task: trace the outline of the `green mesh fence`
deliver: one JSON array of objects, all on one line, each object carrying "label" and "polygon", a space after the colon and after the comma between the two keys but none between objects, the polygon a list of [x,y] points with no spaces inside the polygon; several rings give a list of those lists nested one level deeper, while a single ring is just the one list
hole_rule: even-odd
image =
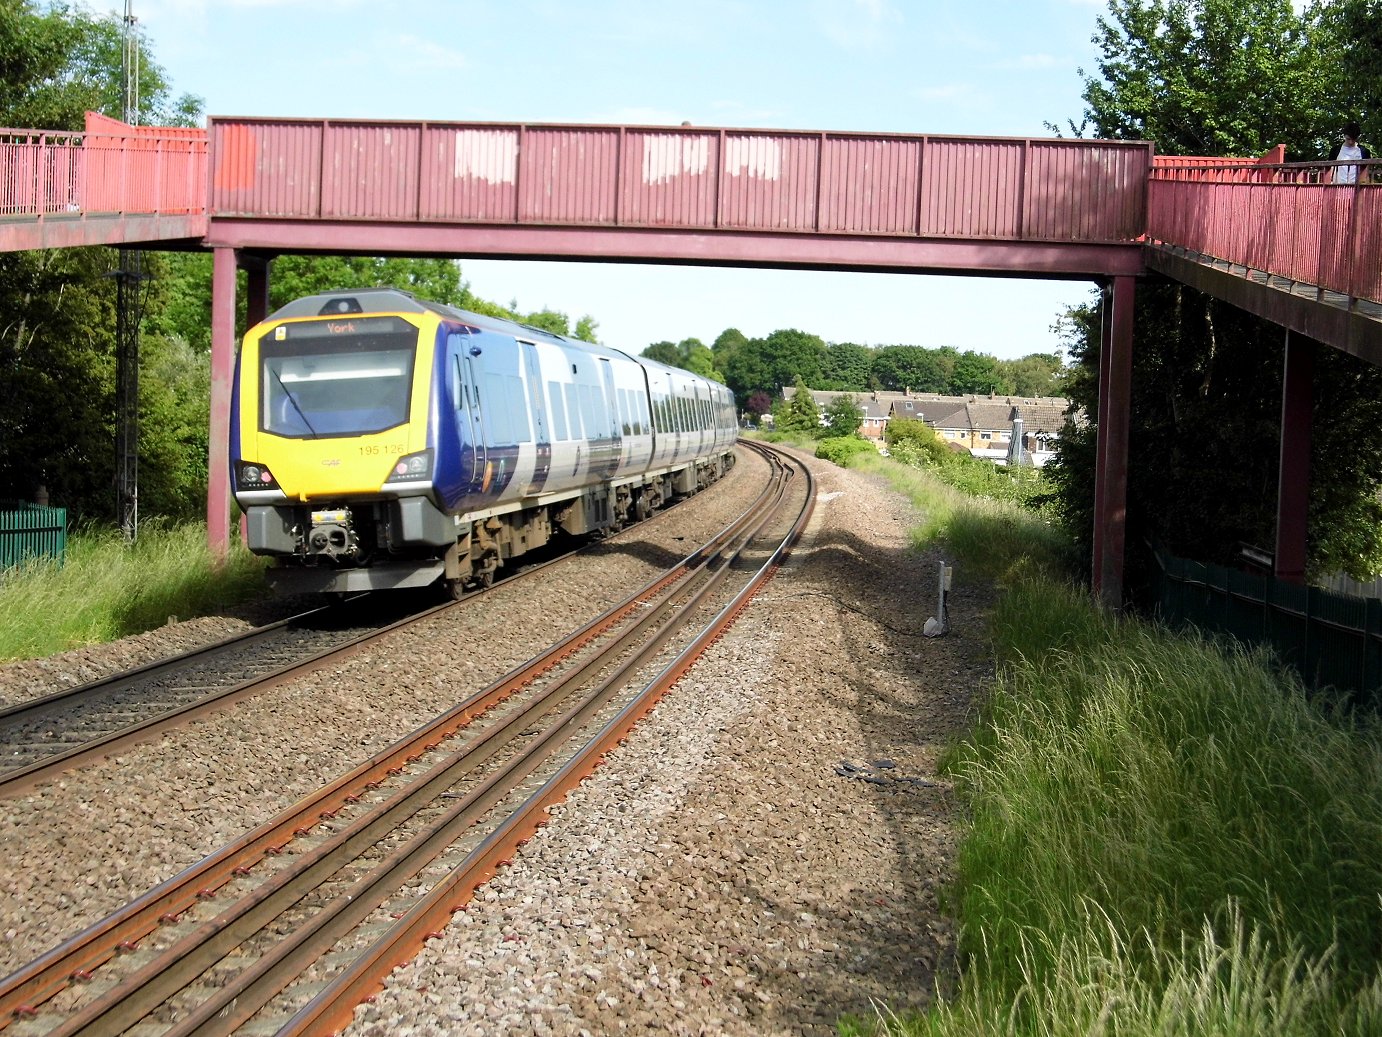
[{"label": "green mesh fence", "polygon": [[30,557],[52,557],[60,560],[64,557],[66,542],[66,509],[32,504],[0,502],[0,569],[11,567]]},{"label": "green mesh fence", "polygon": [[1279,581],[1269,576],[1190,561],[1155,550],[1158,567],[1158,602],[1161,618],[1170,625],[1190,624],[1204,632],[1232,637],[1245,644],[1268,646],[1313,689],[1331,688],[1345,693],[1354,703],[1376,709],[1382,701],[1382,599],[1357,597]]}]

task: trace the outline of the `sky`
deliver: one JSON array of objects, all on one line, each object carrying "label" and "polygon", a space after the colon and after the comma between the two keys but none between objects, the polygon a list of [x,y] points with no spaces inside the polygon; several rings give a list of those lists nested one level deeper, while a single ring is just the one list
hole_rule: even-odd
[{"label": "sky", "polygon": [[[285,0],[132,0],[133,14],[175,95],[198,95],[206,115],[662,125],[1044,137],[1082,121],[1083,71],[1098,69],[1092,38],[1107,0],[999,0],[982,4],[933,0]],[[595,319],[600,340],[636,352],[653,342],[696,338],[709,345],[728,327],[757,338],[790,327],[834,342],[947,346],[1010,358],[1062,348],[1052,326],[1064,308],[1089,300],[1093,285],[1079,281],[462,259],[462,277],[480,297],[527,312],[546,308]],[[87,0],[93,10],[124,14],[125,4]]]}]

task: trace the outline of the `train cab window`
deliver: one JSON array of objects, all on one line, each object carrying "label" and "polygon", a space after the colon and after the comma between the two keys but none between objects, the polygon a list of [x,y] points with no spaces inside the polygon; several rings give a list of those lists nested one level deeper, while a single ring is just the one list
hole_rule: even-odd
[{"label": "train cab window", "polygon": [[552,435],[553,441],[564,441],[568,439],[566,420],[566,410],[561,385],[555,381],[548,381],[548,394],[550,401],[549,409],[552,417],[553,430]]},{"label": "train cab window", "polygon": [[417,329],[398,318],[359,318],[349,321],[310,321],[276,327],[259,339],[262,430],[279,435],[297,437],[359,434],[382,431],[408,420]]}]

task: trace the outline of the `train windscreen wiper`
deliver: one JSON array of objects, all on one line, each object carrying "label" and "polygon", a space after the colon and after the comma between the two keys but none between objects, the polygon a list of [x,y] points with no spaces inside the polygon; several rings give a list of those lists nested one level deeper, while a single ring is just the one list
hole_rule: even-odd
[{"label": "train windscreen wiper", "polygon": [[313,439],[319,436],[299,404],[294,395],[286,386],[277,370],[270,367],[270,372],[297,413]]}]

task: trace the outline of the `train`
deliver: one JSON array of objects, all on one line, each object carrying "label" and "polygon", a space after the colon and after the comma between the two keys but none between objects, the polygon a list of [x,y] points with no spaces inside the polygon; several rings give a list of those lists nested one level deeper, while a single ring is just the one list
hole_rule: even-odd
[{"label": "train", "polygon": [[286,304],[246,332],[236,356],[229,431],[232,488],[248,549],[271,560],[266,577],[277,594],[334,594],[437,586],[455,596],[490,583],[507,563],[558,538],[604,536],[716,481],[734,464],[738,429],[733,394],[719,382],[630,353],[436,303],[392,287],[322,292]]}]

